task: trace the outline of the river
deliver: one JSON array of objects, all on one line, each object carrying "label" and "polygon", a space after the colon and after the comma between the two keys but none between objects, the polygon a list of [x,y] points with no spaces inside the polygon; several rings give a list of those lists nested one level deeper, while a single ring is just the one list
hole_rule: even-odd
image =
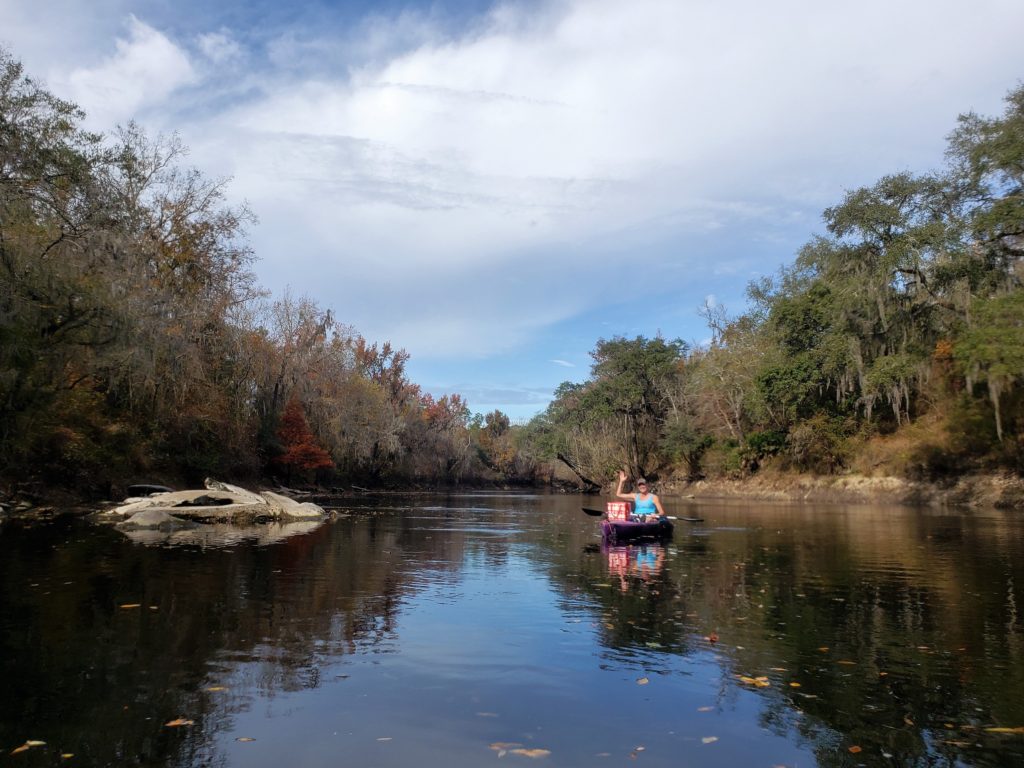
[{"label": "river", "polygon": [[223,527],[172,539],[157,535],[129,536],[70,516],[45,524],[9,521],[0,526],[0,765],[337,766],[379,767],[524,765],[571,766],[1019,766],[1024,764],[1024,637],[1019,592],[1024,582],[1024,520],[1007,512],[942,512],[894,508],[668,501],[669,514],[704,517],[704,523],[678,523],[671,543],[603,549],[595,520],[580,513],[581,498],[524,494],[374,495],[344,502],[353,513],[309,528],[264,527],[252,535]]}]

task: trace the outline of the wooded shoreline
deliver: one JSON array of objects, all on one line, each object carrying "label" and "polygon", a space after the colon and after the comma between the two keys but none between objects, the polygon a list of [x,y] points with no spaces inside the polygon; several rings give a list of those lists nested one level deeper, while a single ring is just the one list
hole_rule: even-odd
[{"label": "wooded shoreline", "polygon": [[186,149],[176,137],[152,137],[132,123],[103,136],[84,129],[82,110],[47,91],[0,48],[0,489],[18,505],[62,499],[115,499],[128,482],[149,481],[187,489],[211,475],[242,483],[351,489],[577,488],[599,493],[618,469],[685,493],[766,498],[818,498],[1018,506],[1024,469],[1024,171],[1024,86],[1009,92],[1003,116],[962,115],[950,139],[945,168],[923,174],[900,172],[848,193],[822,216],[827,234],[813,235],[791,264],[748,285],[746,310],[735,316],[713,301],[702,308],[712,337],[701,345],[661,336],[597,339],[588,378],[560,384],[546,410],[520,426],[499,410],[475,414],[461,394],[426,393],[405,371],[410,354],[388,342],[370,342],[313,299],[285,294],[274,301],[256,281],[246,234],[253,213],[228,204],[225,182],[183,165]]},{"label": "wooded shoreline", "polygon": [[[857,474],[834,476],[776,472],[741,478],[720,478],[695,481],[668,481],[658,484],[657,491],[665,502],[676,507],[689,503],[784,504],[829,504],[916,507],[957,510],[993,509],[1015,511],[1024,510],[1024,478],[1008,473],[965,474],[949,482],[930,482],[890,476],[868,476]],[[305,487],[295,497],[316,502],[329,510],[348,500],[386,495],[403,496],[423,494],[521,493],[542,492],[578,495],[582,498],[611,495],[614,487],[609,483],[597,493],[563,483],[556,485],[516,485],[492,483],[457,485],[414,485],[351,489]],[[54,513],[88,514],[119,499],[83,499],[57,487],[48,492],[24,494],[0,492],[0,522],[7,518],[44,519]],[[281,487],[270,483],[257,484],[262,490],[281,491]]]}]

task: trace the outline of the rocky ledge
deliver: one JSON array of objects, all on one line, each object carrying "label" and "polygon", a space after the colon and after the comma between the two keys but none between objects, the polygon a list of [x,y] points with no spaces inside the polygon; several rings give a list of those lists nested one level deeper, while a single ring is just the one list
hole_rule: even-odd
[{"label": "rocky ledge", "polygon": [[253,492],[208,478],[205,482],[205,489],[181,491],[159,492],[146,497],[128,498],[122,504],[107,511],[103,515],[122,519],[118,527],[128,530],[143,530],[185,528],[194,520],[240,523],[261,520],[273,520],[285,522],[302,521],[319,521],[326,517],[325,509],[315,504],[298,502],[286,496],[269,491]]}]

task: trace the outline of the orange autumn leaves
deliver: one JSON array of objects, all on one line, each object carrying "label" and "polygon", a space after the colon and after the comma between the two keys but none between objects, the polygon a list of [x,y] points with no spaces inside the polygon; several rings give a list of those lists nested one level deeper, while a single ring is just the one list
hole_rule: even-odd
[{"label": "orange autumn leaves", "polygon": [[332,467],[333,463],[328,452],[319,445],[314,435],[308,426],[302,404],[296,398],[292,398],[285,408],[277,434],[281,442],[283,453],[275,459],[276,463],[290,470],[308,471]]},{"label": "orange autumn leaves", "polygon": [[551,754],[550,750],[537,748],[526,748],[522,744],[513,742],[495,742],[489,745],[489,748],[497,752],[498,757],[503,757],[507,754],[511,754],[535,759],[549,756]]}]

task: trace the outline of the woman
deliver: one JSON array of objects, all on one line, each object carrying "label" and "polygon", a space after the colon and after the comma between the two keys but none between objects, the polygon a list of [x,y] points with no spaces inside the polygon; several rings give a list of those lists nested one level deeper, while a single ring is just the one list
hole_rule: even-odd
[{"label": "woman", "polygon": [[620,470],[618,484],[615,494],[617,498],[633,501],[634,505],[632,518],[645,522],[652,515],[656,514],[664,518],[666,514],[657,495],[652,493],[648,493],[648,484],[644,478],[640,478],[635,482],[636,493],[632,495],[623,493],[623,485],[627,477],[626,471]]}]

